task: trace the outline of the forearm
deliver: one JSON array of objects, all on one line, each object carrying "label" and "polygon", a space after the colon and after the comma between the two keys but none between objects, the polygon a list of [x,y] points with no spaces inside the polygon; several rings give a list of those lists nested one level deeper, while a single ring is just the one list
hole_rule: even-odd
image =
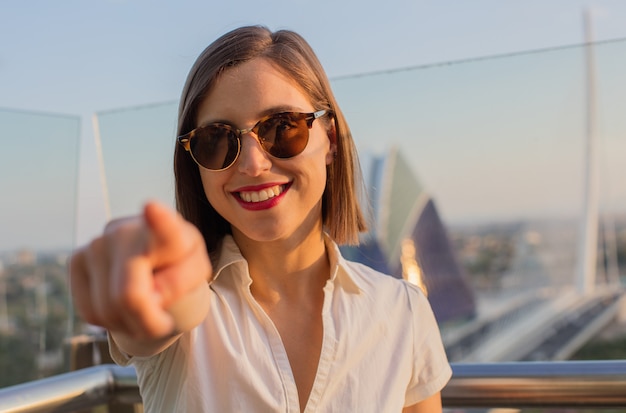
[{"label": "forearm", "polygon": [[436,394],[422,401],[411,406],[409,406],[403,409],[402,413],[438,413],[442,412],[442,408],[440,392]]}]

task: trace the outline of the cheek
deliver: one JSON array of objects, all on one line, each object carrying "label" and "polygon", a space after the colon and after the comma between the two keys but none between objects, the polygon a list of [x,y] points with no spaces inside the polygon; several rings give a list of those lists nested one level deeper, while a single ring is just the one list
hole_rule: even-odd
[{"label": "cheek", "polygon": [[309,140],[307,147],[314,156],[324,156],[327,162],[329,155],[332,159],[332,153],[333,149],[336,145],[332,144],[332,138],[330,135],[331,131],[325,130],[321,125],[316,128],[310,131]]},{"label": "cheek", "polygon": [[218,177],[216,177],[214,173],[210,173],[201,170],[200,174],[204,192],[209,202],[215,207],[216,201],[218,201],[217,196],[223,192],[219,189],[220,185]]}]

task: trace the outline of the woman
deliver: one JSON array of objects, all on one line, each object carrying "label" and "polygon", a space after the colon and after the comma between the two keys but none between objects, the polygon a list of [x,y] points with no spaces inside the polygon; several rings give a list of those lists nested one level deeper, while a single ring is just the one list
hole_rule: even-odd
[{"label": "woman", "polygon": [[181,99],[175,165],[177,205],[180,215],[157,203],[148,203],[141,216],[114,221],[107,226],[103,235],[73,255],[70,268],[75,305],[87,321],[107,328],[112,357],[121,365],[134,364],[146,411],[215,412],[441,412],[440,391],[451,375],[434,318],[425,296],[416,287],[342,258],[336,243],[355,243],[366,226],[355,193],[359,179],[358,161],[349,129],[333,96],[326,75],[309,45],[298,35],[289,31],[272,32],[262,27],[242,27],[219,38],[202,53],[189,74]]}]

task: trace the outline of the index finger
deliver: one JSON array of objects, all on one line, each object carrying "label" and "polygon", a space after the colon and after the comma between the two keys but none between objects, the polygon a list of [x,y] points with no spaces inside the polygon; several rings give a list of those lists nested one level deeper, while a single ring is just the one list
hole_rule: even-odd
[{"label": "index finger", "polygon": [[195,228],[174,210],[159,203],[155,202],[148,202],[144,208],[144,218],[148,227],[149,231],[148,253],[155,267],[158,268],[181,260],[195,248],[196,248],[198,243],[203,242],[202,238]]},{"label": "index finger", "polygon": [[191,291],[198,288],[201,284],[209,282],[212,270],[204,239],[198,229],[176,212],[158,203],[148,203],[144,210],[145,220],[149,229],[150,237],[148,256],[153,265],[153,278],[156,286],[166,306]]}]

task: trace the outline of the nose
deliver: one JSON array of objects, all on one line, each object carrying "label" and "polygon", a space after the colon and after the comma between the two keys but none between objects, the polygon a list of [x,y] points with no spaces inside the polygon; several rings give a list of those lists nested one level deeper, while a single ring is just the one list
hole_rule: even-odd
[{"label": "nose", "polygon": [[241,147],[237,167],[240,172],[252,176],[257,176],[261,173],[270,169],[272,164],[270,157],[262,147],[256,135],[252,131],[241,135]]}]

